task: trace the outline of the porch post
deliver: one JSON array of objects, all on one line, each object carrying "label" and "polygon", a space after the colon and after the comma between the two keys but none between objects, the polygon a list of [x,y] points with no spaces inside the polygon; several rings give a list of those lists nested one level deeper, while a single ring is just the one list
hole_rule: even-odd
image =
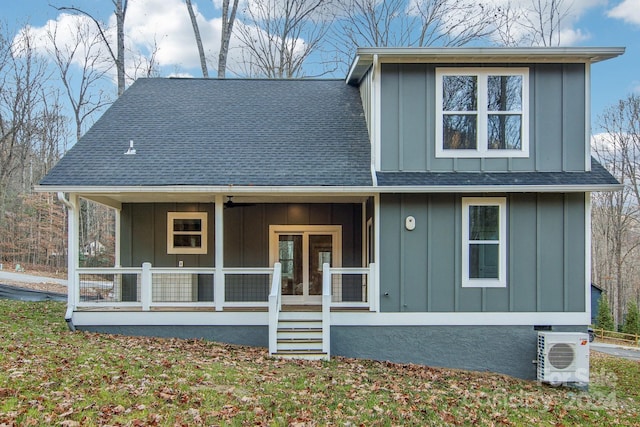
[{"label": "porch post", "polygon": [[121,208],[115,208],[115,237],[114,260],[114,267],[121,267],[121,228],[120,230],[121,224]]},{"label": "porch post", "polygon": [[77,273],[77,269],[79,257],[79,197],[75,194],[70,194],[68,199],[69,203],[68,208],[68,281],[67,285],[68,289],[68,309],[73,310],[79,301],[79,286]]},{"label": "porch post", "polygon": [[150,310],[152,295],[152,284],[151,263],[147,262],[142,263],[141,286],[141,302],[143,311],[148,311]]},{"label": "porch post", "polygon": [[215,196],[214,208],[215,207],[214,229],[215,247],[215,268],[214,291],[214,298],[216,311],[222,311],[225,299],[225,277],[223,269],[224,265],[224,253],[223,249],[224,237],[223,211],[224,205],[224,197],[221,193]]}]

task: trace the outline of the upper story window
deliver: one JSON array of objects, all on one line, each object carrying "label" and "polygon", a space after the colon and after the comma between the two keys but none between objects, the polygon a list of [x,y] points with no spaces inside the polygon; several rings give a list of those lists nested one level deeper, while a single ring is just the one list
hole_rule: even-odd
[{"label": "upper story window", "polygon": [[458,68],[437,68],[436,76],[436,157],[529,157],[528,134],[529,119],[528,114],[529,72],[528,68],[484,68],[480,69]]},{"label": "upper story window", "polygon": [[167,254],[207,254],[207,212],[167,212]]}]

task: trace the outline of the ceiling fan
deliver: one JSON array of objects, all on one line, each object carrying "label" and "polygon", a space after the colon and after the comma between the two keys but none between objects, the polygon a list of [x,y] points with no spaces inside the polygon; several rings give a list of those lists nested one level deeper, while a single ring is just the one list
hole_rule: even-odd
[{"label": "ceiling fan", "polygon": [[237,203],[233,201],[233,196],[227,196],[228,200],[224,203],[224,208],[244,207],[251,206],[255,206],[255,203]]}]

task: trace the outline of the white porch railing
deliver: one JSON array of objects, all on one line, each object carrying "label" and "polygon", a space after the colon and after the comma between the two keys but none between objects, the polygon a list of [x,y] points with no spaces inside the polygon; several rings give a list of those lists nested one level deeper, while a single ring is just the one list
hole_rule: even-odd
[{"label": "white porch railing", "polygon": [[330,265],[324,262],[323,267],[322,299],[322,341],[323,353],[326,353],[328,359],[330,356],[330,329],[331,325],[330,318],[331,294],[331,280]]},{"label": "white porch railing", "polygon": [[331,307],[367,308],[371,311],[377,311],[378,282],[375,276],[376,273],[375,264],[371,263],[369,267],[355,268],[330,268],[323,273],[323,280],[328,279],[330,283]]},{"label": "white porch railing", "polygon": [[[213,307],[217,310],[221,310],[225,307],[266,307],[274,269],[270,268],[176,268],[152,267],[150,263],[145,263],[140,267],[76,268],[74,285],[76,293],[72,293],[75,307],[138,307],[145,311],[155,307]],[[216,278],[221,278],[225,286],[217,286]]]},{"label": "white porch railing", "polygon": [[277,352],[277,332],[279,316],[281,309],[281,263],[275,263],[273,271],[273,278],[271,287],[271,291],[269,295],[269,354],[272,355]]},{"label": "white porch railing", "polygon": [[[278,309],[281,305],[281,271],[276,272],[274,268],[190,268],[182,267],[176,268],[152,267],[150,263],[144,263],[142,267],[80,268],[75,269],[75,292],[70,292],[76,307],[138,307],[144,310],[149,310],[153,307],[213,307],[217,310],[221,310],[225,307],[270,307],[272,294],[277,291]],[[367,308],[371,311],[377,311],[378,280],[375,276],[375,264],[361,268],[323,268],[323,307]],[[327,305],[324,300],[327,294],[330,299]]]}]

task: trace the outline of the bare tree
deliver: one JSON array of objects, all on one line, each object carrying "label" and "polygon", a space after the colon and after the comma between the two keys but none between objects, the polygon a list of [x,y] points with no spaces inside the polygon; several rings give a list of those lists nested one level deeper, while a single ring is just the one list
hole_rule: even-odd
[{"label": "bare tree", "polygon": [[186,4],[192,25],[197,46],[198,50],[202,73],[204,78],[208,78],[209,77],[207,65],[206,58],[200,34],[199,28],[193,8],[191,0],[185,0],[185,4]]},{"label": "bare tree", "polygon": [[[218,67],[217,78],[225,78],[226,73],[227,61],[231,35],[235,21],[239,0],[234,0],[230,5],[230,0],[222,0],[221,27],[221,33],[220,48],[218,58]],[[206,57],[200,33],[198,24],[191,0],[185,0],[194,33],[199,54],[199,58],[203,77],[208,78],[209,76]]]},{"label": "bare tree", "polygon": [[87,16],[93,21],[100,36],[108,51],[109,55],[116,67],[117,73],[117,89],[118,97],[124,93],[126,82],[125,53],[125,42],[124,25],[128,4],[128,0],[111,0],[114,6],[114,13],[116,17],[116,51],[114,52],[107,34],[106,25],[84,10],[74,6],[68,7],[54,7],[60,11],[69,11]]},{"label": "bare tree", "polygon": [[616,323],[622,323],[624,310],[629,300],[637,300],[640,294],[640,280],[637,273],[640,248],[640,96],[633,95],[606,110],[600,120],[600,124],[604,132],[594,145],[594,151],[598,159],[625,186],[621,192],[598,194],[594,196],[593,207],[593,236],[594,276],[600,285],[610,293],[612,301]]},{"label": "bare tree", "polygon": [[340,17],[334,36],[336,40],[336,48],[348,59],[356,47],[363,46],[379,47],[394,46],[461,46],[490,35],[494,30],[495,15],[490,7],[473,0],[391,0],[387,1],[369,0],[349,0],[339,4]]},{"label": "bare tree", "polygon": [[0,35],[0,190],[0,212],[2,212],[9,193],[11,179],[20,177],[38,140],[37,133],[48,76],[44,60],[36,55],[31,34],[26,29],[15,40],[11,41],[4,34]]},{"label": "bare tree", "polygon": [[496,20],[496,32],[499,44],[509,46],[560,46],[562,25],[568,17],[573,5],[573,0],[542,0],[514,1],[509,0],[506,4],[498,7],[494,13]]},{"label": "bare tree", "polygon": [[[271,78],[289,78],[306,76],[304,65],[314,53],[318,53],[331,22],[330,7],[332,0],[253,0],[243,11],[244,25],[238,26],[238,36],[245,52],[246,74]],[[327,70],[322,70],[315,74],[324,74]]]},{"label": "bare tree", "polygon": [[225,78],[227,65],[227,60],[230,43],[230,39],[232,34],[238,7],[239,0],[233,0],[230,10],[230,0],[223,0],[222,9],[222,13],[221,40],[218,63],[218,78]]},{"label": "bare tree", "polygon": [[160,76],[160,71],[159,69],[160,65],[157,60],[157,56],[159,49],[159,47],[155,36],[153,42],[149,43],[146,50],[148,54],[143,54],[139,51],[135,52],[130,52],[131,56],[129,72],[128,76],[131,80],[135,80],[140,77],[156,77]]},{"label": "bare tree", "polygon": [[75,23],[75,27],[70,29],[71,38],[69,42],[61,41],[58,32],[60,24],[56,23],[48,29],[47,34],[51,44],[48,49],[57,68],[60,79],[65,89],[74,117],[76,128],[76,140],[79,140],[83,133],[84,124],[91,116],[113,101],[99,87],[112,65],[106,61],[101,48],[101,38],[91,29],[86,21],[78,19]]},{"label": "bare tree", "polygon": [[[57,91],[52,89],[44,58],[37,56],[29,26],[24,28],[16,37],[10,37],[3,27],[0,36],[0,262],[10,262],[56,264],[63,252],[60,242],[64,241],[61,236],[65,229],[65,223],[56,220],[63,213],[59,206],[49,205],[46,197],[30,194],[32,185],[40,180],[58,159],[67,139],[66,126]],[[50,227],[39,227],[40,223],[49,221]]]}]

